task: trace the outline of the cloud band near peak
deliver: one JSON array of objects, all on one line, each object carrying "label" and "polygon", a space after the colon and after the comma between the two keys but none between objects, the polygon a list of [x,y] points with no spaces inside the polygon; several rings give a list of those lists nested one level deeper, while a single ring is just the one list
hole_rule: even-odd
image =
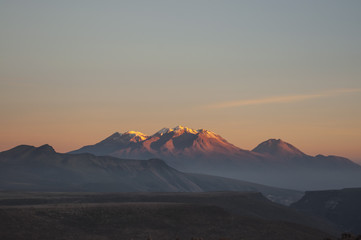
[{"label": "cloud band near peak", "polygon": [[278,103],[286,103],[302,101],[312,99],[331,97],[342,95],[350,93],[354,93],[361,92],[361,88],[356,88],[352,89],[350,88],[348,89],[338,89],[326,91],[318,93],[310,94],[303,94],[283,96],[277,96],[265,98],[251,99],[246,99],[242,100],[225,102],[213,104],[208,106],[208,108],[216,109],[229,108],[245,106],[256,105],[260,105]]}]

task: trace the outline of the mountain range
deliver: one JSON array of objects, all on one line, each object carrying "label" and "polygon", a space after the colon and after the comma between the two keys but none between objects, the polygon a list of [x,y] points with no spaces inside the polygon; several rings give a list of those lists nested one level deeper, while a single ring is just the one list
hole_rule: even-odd
[{"label": "mountain range", "polygon": [[136,131],[130,131],[123,133],[116,132],[107,138],[93,145],[85,146],[77,150],[70,152],[71,154],[82,153],[90,153],[100,156],[106,155],[121,158],[129,158],[142,159],[159,158],[164,160],[169,165],[181,171],[214,175],[238,179],[285,188],[304,190],[330,189],[361,186],[361,166],[346,158],[335,156],[325,156],[321,155],[311,156],[304,153],[292,145],[280,139],[270,139],[260,144],[251,151],[242,149],[233,145],[216,133],[203,129],[197,130],[181,126],[173,128],[164,128],[150,136]]},{"label": "mountain range", "polygon": [[[231,237],[247,236],[247,239],[263,239],[265,235],[272,239],[287,239],[291,236],[298,236],[294,239],[320,239],[333,236],[341,231],[360,233],[358,202],[360,198],[360,189],[348,189],[340,191],[308,191],[304,197],[302,190],[361,186],[361,167],[347,158],[335,156],[310,156],[290,144],[279,139],[271,139],[261,143],[251,151],[238,148],[217,134],[203,129],[196,130],[180,126],[173,128],[165,128],[150,136],[134,131],[116,133],[94,145],[90,145],[69,153],[58,153],[48,144],[38,147],[22,145],[0,153],[0,219],[9,225],[2,225],[3,238],[28,239],[29,234],[38,239],[47,239],[54,234],[53,225],[61,226],[59,232],[69,231],[83,239],[88,239],[87,231],[99,234],[109,232],[109,238],[120,236],[144,238],[144,222],[146,218],[147,225],[156,222],[154,216],[161,221],[156,227],[145,228],[147,232],[167,239],[175,237],[175,230],[182,226],[185,230],[177,233],[186,238],[201,234],[210,239],[218,239],[222,236]],[[27,222],[34,223],[27,228],[15,228]],[[119,224],[120,216],[124,217],[120,219],[129,225]],[[128,216],[134,216],[134,221],[129,222]],[[46,231],[33,230],[37,226]],[[293,203],[290,207],[282,206],[276,203],[287,205]],[[118,226],[127,226],[124,231]],[[76,227],[72,223],[80,223]]]},{"label": "mountain range", "polygon": [[163,161],[159,159],[141,160],[120,159],[108,156],[96,156],[88,153],[80,154],[63,154],[55,152],[51,146],[45,145],[38,147],[22,145],[0,153],[0,190],[22,191],[81,192],[194,192],[217,191],[247,191],[260,192],[273,201],[287,205],[301,198],[304,193],[297,191],[281,189],[228,178],[200,174],[186,173],[179,171],[169,166]]}]

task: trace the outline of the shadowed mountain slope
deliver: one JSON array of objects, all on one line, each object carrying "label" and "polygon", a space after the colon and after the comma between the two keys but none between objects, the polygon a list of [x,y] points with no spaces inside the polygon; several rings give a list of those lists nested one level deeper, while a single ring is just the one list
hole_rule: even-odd
[{"label": "shadowed mountain slope", "polygon": [[138,191],[153,192],[191,192],[214,191],[252,191],[261,192],[270,199],[284,204],[288,204],[299,199],[303,194],[297,191],[275,188],[243,181],[221,177],[198,174],[183,173],[169,166],[160,159],[140,160],[119,159],[119,158],[103,156],[97,156],[90,154],[64,154],[56,153],[51,146],[45,145],[37,148],[32,146],[22,145],[0,153],[0,190],[9,190],[48,191],[89,191],[112,192],[134,192]]},{"label": "shadowed mountain slope", "polygon": [[344,232],[351,232],[355,234],[361,234],[361,188],[356,188],[354,189],[331,190],[325,191],[314,191],[306,192],[305,196],[297,202],[291,205],[291,207],[300,210],[319,216],[321,216],[333,222],[339,226]]}]

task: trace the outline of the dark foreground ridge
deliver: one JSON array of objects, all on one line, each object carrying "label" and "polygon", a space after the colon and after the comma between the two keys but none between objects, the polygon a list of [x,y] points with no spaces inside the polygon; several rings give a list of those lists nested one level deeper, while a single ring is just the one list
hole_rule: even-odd
[{"label": "dark foreground ridge", "polygon": [[291,207],[315,215],[323,217],[336,224],[340,227],[342,231],[349,232],[356,234],[361,234],[361,188],[354,188],[350,189],[337,190],[321,191],[313,191],[307,192],[303,198],[297,202],[291,205]]},{"label": "dark foreground ridge", "polygon": [[32,240],[65,239],[101,239],[166,240],[177,239],[181,240],[200,239],[207,240],[232,239],[262,240],[260,239],[281,240],[291,239],[300,240],[321,240],[334,237],[338,233],[333,231],[335,226],[329,224],[325,221],[308,216],[286,207],[271,202],[258,193],[215,192],[211,193],[120,193],[116,194],[84,193],[44,193],[0,192],[0,239]]},{"label": "dark foreground ridge", "polygon": [[83,192],[192,192],[215,191],[249,191],[260,192],[273,201],[287,205],[301,198],[303,194],[302,192],[271,187],[244,181],[207,175],[186,173],[177,170],[169,166],[160,159],[140,160],[121,159],[113,157],[97,156],[90,154],[63,154],[57,153],[48,145],[37,147],[22,145],[0,153],[0,190],[34,191]]}]

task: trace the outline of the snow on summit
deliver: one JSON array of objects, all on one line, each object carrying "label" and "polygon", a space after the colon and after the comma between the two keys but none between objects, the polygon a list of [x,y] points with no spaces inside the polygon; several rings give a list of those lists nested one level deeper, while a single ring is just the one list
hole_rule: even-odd
[{"label": "snow on summit", "polygon": [[135,131],[128,131],[124,133],[123,136],[126,135],[127,135],[132,139],[138,142],[139,141],[143,141],[147,139],[148,137],[147,135],[141,132]]},{"label": "snow on summit", "polygon": [[173,128],[163,128],[159,131],[154,134],[153,136],[158,135],[163,135],[168,133],[173,132],[177,134],[189,133],[193,134],[197,134],[202,133],[206,134],[210,137],[216,137],[216,134],[210,131],[203,129],[199,129],[197,130],[183,126],[179,125]]}]

